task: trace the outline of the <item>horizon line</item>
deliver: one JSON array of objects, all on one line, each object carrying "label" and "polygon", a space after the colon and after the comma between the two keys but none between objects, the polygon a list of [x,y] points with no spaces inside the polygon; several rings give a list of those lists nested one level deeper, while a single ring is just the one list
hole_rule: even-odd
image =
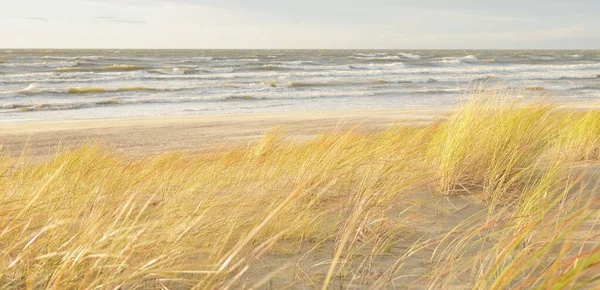
[{"label": "horizon line", "polygon": [[27,48],[20,48],[2,47],[0,50],[332,50],[330,51],[337,50],[450,50],[493,50],[545,50],[572,50],[591,51],[600,50],[600,48],[121,48],[117,47],[111,48],[43,48],[45,47],[35,48],[31,47]]}]

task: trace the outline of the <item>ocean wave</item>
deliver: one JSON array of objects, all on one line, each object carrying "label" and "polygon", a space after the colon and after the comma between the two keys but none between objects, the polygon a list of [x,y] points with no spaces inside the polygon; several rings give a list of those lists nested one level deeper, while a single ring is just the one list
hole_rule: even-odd
[{"label": "ocean wave", "polygon": [[235,69],[231,67],[218,67],[214,68],[204,68],[200,71],[207,73],[234,73],[235,71]]},{"label": "ocean wave", "polygon": [[378,61],[394,61],[403,59],[399,56],[395,55],[396,56],[354,56],[350,57],[359,60]]},{"label": "ocean wave", "polygon": [[292,81],[294,82],[290,82],[290,87],[297,88],[302,88],[321,87],[330,87],[344,85],[343,83],[335,82],[312,82]]},{"label": "ocean wave", "polygon": [[311,70],[316,71],[324,71],[331,70],[329,71],[340,70],[347,70],[351,69],[350,65],[320,65],[312,64],[312,62],[290,62],[286,63],[271,63],[260,66],[248,67],[249,70],[268,71],[292,71],[296,70],[301,71],[307,71]]},{"label": "ocean wave", "polygon": [[115,99],[111,99],[107,100],[94,102],[66,103],[53,103],[31,104],[16,104],[2,105],[0,108],[4,109],[13,110],[24,112],[45,111],[51,111],[70,110],[103,106],[112,105],[116,105],[120,104],[119,100]]},{"label": "ocean wave", "polygon": [[99,60],[105,58],[102,56],[76,56],[72,57],[62,56],[44,56],[40,57],[43,59],[56,60],[72,60],[70,61],[77,60]]},{"label": "ocean wave", "polygon": [[251,70],[264,71],[280,71],[289,70],[290,68],[285,67],[285,66],[273,64],[264,64],[266,65],[250,67],[249,69]]},{"label": "ocean wave", "polygon": [[156,88],[140,86],[123,87],[115,88],[91,87],[69,87],[65,88],[49,87],[44,87],[37,84],[31,84],[26,88],[15,92],[24,95],[56,94],[99,94],[113,92],[135,92],[176,91],[183,90],[189,88]]},{"label": "ocean wave", "polygon": [[171,75],[183,75],[191,73],[195,70],[194,69],[189,67],[176,67],[174,68],[169,68],[153,69],[149,70],[149,72],[154,73],[164,74]]},{"label": "ocean wave", "polygon": [[548,56],[530,55],[525,55],[525,57],[526,57],[533,60],[537,60],[548,61],[557,59],[557,57],[553,56]]},{"label": "ocean wave", "polygon": [[420,59],[421,57],[421,56],[414,54],[406,53],[401,53],[403,52],[397,54],[405,58],[412,59]]},{"label": "ocean wave", "polygon": [[585,80],[600,79],[600,74],[596,76],[568,76],[552,77],[540,78],[536,78],[536,80]]},{"label": "ocean wave", "polygon": [[373,79],[372,82],[379,85],[384,84],[403,84],[414,83],[419,82],[414,80],[398,79],[394,80],[382,79]]},{"label": "ocean wave", "polygon": [[489,76],[484,76],[475,78],[471,80],[471,82],[478,83],[482,83],[491,82],[493,81],[498,82],[503,81],[503,79],[499,77],[492,75],[487,75]]},{"label": "ocean wave", "polygon": [[22,112],[45,111],[70,110],[98,107],[139,104],[158,104],[177,103],[227,101],[238,101],[242,100],[246,101],[261,100],[292,99],[304,99],[325,98],[375,96],[375,92],[351,91],[347,91],[314,91],[292,92],[283,92],[274,94],[267,92],[244,93],[232,94],[232,92],[200,96],[190,96],[174,98],[170,96],[168,97],[145,98],[139,99],[109,98],[105,99],[89,101],[57,102],[41,103],[22,103],[6,104],[0,105],[1,109],[13,110]]},{"label": "ocean wave", "polygon": [[360,57],[378,57],[387,56],[388,54],[389,53],[380,52],[378,53],[357,53],[353,54],[353,56]]},{"label": "ocean wave", "polygon": [[585,86],[573,87],[568,90],[572,91],[585,92],[596,93],[600,93],[600,86],[596,86],[589,85]]},{"label": "ocean wave", "polygon": [[242,58],[238,59],[232,58],[225,58],[221,59],[214,59],[214,62],[221,63],[245,63],[253,63],[260,62],[260,59],[256,58]]},{"label": "ocean wave", "polygon": [[185,64],[196,64],[204,62],[209,62],[213,60],[213,57],[209,57],[204,56],[200,57],[194,57],[187,59],[179,60],[178,63]]},{"label": "ocean wave", "polygon": [[405,68],[406,66],[404,63],[400,62],[393,62],[395,63],[385,64],[372,64],[374,63],[366,64],[352,64],[351,63],[350,68],[357,69],[375,69],[379,70],[386,69],[392,69]]},{"label": "ocean wave", "polygon": [[50,68],[71,67],[75,66],[79,63],[75,62],[69,61],[61,61],[59,62],[40,62],[28,63],[24,62],[10,63],[11,62],[0,63],[0,67],[15,68]]},{"label": "ocean wave", "polygon": [[93,68],[75,67],[64,67],[58,68],[53,71],[57,72],[106,72],[129,71],[144,70],[148,69],[147,67],[138,65],[127,65],[121,64],[123,65],[114,65],[102,67]]},{"label": "ocean wave", "polygon": [[478,58],[473,55],[466,55],[468,56],[460,57],[451,57],[437,58],[435,62],[440,64],[447,65],[451,65],[472,64],[479,63],[481,62]]},{"label": "ocean wave", "polygon": [[450,89],[436,88],[419,88],[421,89],[411,90],[411,93],[422,94],[430,95],[443,94],[457,93],[461,90],[457,88]]},{"label": "ocean wave", "polygon": [[79,72],[63,73],[47,72],[24,74],[15,74],[0,76],[0,83],[11,84],[26,84],[28,85],[32,83],[45,84],[61,84],[65,83],[74,84],[82,84],[105,83],[116,82],[121,81],[125,78],[131,81],[138,80],[144,80],[148,74],[146,71],[136,71],[140,73],[138,74],[134,72],[129,73],[117,72],[107,72],[100,75],[93,72]]},{"label": "ocean wave", "polygon": [[274,93],[264,92],[260,92],[240,94],[236,94],[226,93],[203,99],[208,101],[213,100],[227,101],[232,100],[238,100],[242,98],[246,100],[269,100],[300,99],[332,98],[349,97],[353,97],[374,96],[376,92],[368,91],[336,90],[322,90],[320,91],[290,91]]},{"label": "ocean wave", "polygon": [[305,60],[301,61],[284,61],[278,62],[278,64],[289,65],[300,65],[311,64],[315,64],[315,61],[309,60]]},{"label": "ocean wave", "polygon": [[197,56],[199,57],[195,57],[191,58],[191,60],[198,61],[212,61],[213,59],[213,57],[207,56]]},{"label": "ocean wave", "polygon": [[267,98],[261,97],[257,97],[250,95],[235,95],[237,96],[232,96],[226,97],[222,99],[223,101],[232,100],[249,100],[247,101],[254,100],[263,100]]},{"label": "ocean wave", "polygon": [[[330,87],[348,85],[354,84],[351,82],[343,82],[340,80],[330,79],[326,80],[320,79],[315,80],[290,81],[280,81],[274,80],[259,82],[260,85],[264,85],[273,88],[305,88]],[[239,88],[240,86],[247,85],[252,85],[252,83],[248,84],[233,84],[232,88],[233,87]]]}]

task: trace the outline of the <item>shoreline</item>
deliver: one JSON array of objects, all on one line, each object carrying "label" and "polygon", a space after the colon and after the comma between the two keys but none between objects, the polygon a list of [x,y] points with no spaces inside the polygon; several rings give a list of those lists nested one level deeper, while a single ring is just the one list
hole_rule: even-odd
[{"label": "shoreline", "polygon": [[286,111],[280,112],[262,112],[227,114],[185,115],[175,115],[144,117],[118,118],[99,118],[64,120],[26,120],[4,123],[0,128],[0,135],[29,133],[78,129],[88,129],[131,126],[146,125],[158,125],[176,122],[186,123],[209,122],[231,122],[258,119],[285,121],[300,121],[316,119],[345,119],[364,118],[397,119],[411,121],[425,121],[429,118],[444,113],[451,112],[456,106],[434,106],[430,107],[417,107],[382,109],[349,109],[290,112]]}]

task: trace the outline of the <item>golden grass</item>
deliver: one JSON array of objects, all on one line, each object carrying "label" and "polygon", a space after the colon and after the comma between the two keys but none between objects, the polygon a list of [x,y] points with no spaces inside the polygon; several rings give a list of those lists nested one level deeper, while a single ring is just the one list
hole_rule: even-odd
[{"label": "golden grass", "polygon": [[594,110],[586,112],[572,112],[561,119],[565,123],[557,142],[558,150],[566,158],[570,161],[595,161],[600,160],[600,111]]},{"label": "golden grass", "polygon": [[[196,154],[175,152],[135,159],[93,145],[62,153],[47,162],[29,162],[26,156],[0,158],[0,284],[7,288],[173,288],[177,289],[254,288],[385,288],[389,287],[503,289],[592,287],[600,285],[600,242],[595,223],[600,217],[597,190],[575,161],[598,159],[598,113],[565,113],[546,103],[522,103],[488,98],[474,99],[446,119],[427,126],[397,126],[378,132],[362,132],[352,129],[326,133],[304,143],[290,142],[282,131],[272,130],[257,144],[212,150]],[[445,212],[431,206],[449,195],[470,194],[483,201]],[[456,219],[465,209],[475,206],[481,209]]]},{"label": "golden grass", "polygon": [[469,193],[473,191],[482,191],[488,194],[516,184],[524,171],[535,164],[539,157],[546,149],[549,141],[554,133],[557,126],[550,116],[554,110],[553,105],[536,102],[532,103],[521,103],[502,96],[493,95],[483,98],[474,98],[453,113],[440,127],[435,133],[430,144],[430,156],[436,171],[439,175],[440,186],[443,192]]}]

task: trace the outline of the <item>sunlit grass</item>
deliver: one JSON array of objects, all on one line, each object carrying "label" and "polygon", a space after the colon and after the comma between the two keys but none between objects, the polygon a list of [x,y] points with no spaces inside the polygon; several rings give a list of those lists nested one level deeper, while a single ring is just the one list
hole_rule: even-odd
[{"label": "sunlit grass", "polygon": [[460,194],[476,192],[482,192],[489,195],[501,188],[507,188],[517,184],[524,170],[534,165],[541,154],[546,151],[548,142],[552,139],[558,126],[550,116],[554,110],[554,106],[541,102],[525,103],[509,99],[500,92],[493,94],[474,98],[454,112],[436,131],[430,144],[430,158],[439,176],[439,184],[442,191]]},{"label": "sunlit grass", "polygon": [[[500,95],[473,99],[444,120],[425,126],[397,125],[383,131],[363,132],[353,129],[328,132],[302,143],[290,141],[282,130],[272,130],[252,146],[225,147],[195,154],[174,152],[136,159],[92,145],[56,155],[51,161],[31,162],[26,157],[0,156],[0,284],[7,288],[261,288],[299,288],[411,287],[499,289],[541,287],[577,287],[599,285],[600,240],[595,226],[599,208],[594,181],[598,176],[573,165],[580,160],[598,160],[598,113],[566,113],[552,105],[540,102],[516,102]],[[469,195],[467,206],[446,210],[433,206],[452,195]],[[481,210],[456,218],[472,205]]]},{"label": "sunlit grass", "polygon": [[562,120],[564,123],[564,128],[560,133],[557,143],[558,151],[562,153],[564,158],[566,158],[570,161],[596,161],[600,160],[600,111],[594,110],[586,112],[573,112],[565,116]]}]

